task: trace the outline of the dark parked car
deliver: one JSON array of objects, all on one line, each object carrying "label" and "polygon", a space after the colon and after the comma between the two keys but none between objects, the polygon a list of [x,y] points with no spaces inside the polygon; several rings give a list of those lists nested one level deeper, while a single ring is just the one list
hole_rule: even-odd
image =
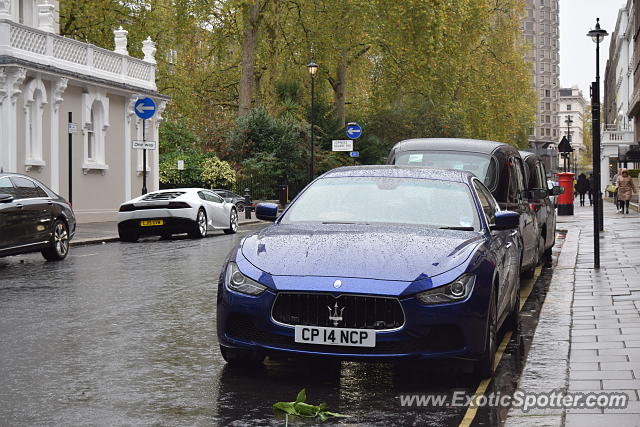
[{"label": "dark parked car", "polygon": [[67,255],[69,250],[69,243],[75,232],[76,220],[70,205],[62,198],[44,185],[33,178],[19,174],[7,173],[0,173],[0,256],[6,256],[40,251],[46,260],[51,261],[63,260]]},{"label": "dark parked car", "polygon": [[521,270],[526,276],[532,276],[543,254],[543,240],[541,239],[535,212],[526,198],[525,172],[523,162],[518,150],[507,144],[490,141],[467,139],[443,138],[432,139],[422,138],[402,141],[396,144],[390,152],[388,162],[390,164],[446,169],[466,170],[475,174],[491,192],[503,210],[515,211],[520,214],[520,230],[523,246]]},{"label": "dark parked car", "polygon": [[233,203],[236,207],[238,212],[243,212],[246,205],[245,198],[235,193],[228,190],[220,189],[214,189],[210,190],[222,197],[225,201],[229,203]]},{"label": "dark parked car", "polygon": [[565,190],[561,187],[555,186],[549,191],[546,176],[546,169],[540,157],[533,153],[520,151],[520,153],[525,165],[525,175],[527,187],[527,200],[533,205],[536,215],[541,237],[544,242],[544,258],[546,262],[550,261],[552,248],[555,243],[556,217],[556,213],[554,204],[550,197],[559,195]]},{"label": "dark parked car", "polygon": [[479,179],[469,172],[386,166],[362,166],[333,169],[315,180],[278,216],[278,204],[257,204],[255,217],[275,223],[243,239],[231,252],[222,270],[217,295],[217,330],[223,358],[230,363],[258,363],[267,355],[310,356],[355,360],[457,358],[476,361],[477,372],[483,377],[491,377],[497,344],[497,332],[501,325],[517,326],[519,314],[519,214],[502,210]]}]

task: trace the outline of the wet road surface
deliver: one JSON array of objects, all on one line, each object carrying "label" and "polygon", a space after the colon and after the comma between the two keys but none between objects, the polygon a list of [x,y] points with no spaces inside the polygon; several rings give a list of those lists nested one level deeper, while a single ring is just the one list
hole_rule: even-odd
[{"label": "wet road surface", "polygon": [[[243,235],[262,226],[245,226],[235,237],[218,234],[203,240],[149,240],[134,244],[115,243],[73,248],[68,259],[60,263],[44,263],[39,253],[0,259],[0,425],[284,425],[284,419],[275,417],[271,405],[279,400],[291,401],[302,387],[307,389],[308,403],[326,402],[331,410],[353,416],[333,423],[372,425],[459,425],[467,413],[467,407],[400,407],[400,394],[449,393],[455,389],[472,395],[479,383],[466,364],[447,362],[417,363],[373,363],[300,361],[294,362],[267,360],[263,368],[251,370],[226,367],[219,352],[215,330],[215,304],[217,278],[227,253]],[[497,371],[486,391],[513,392],[551,272],[545,269],[536,282],[528,285],[534,289],[523,309],[521,335],[511,337]],[[505,419],[508,408],[480,409],[471,420],[475,425],[497,425]]]}]

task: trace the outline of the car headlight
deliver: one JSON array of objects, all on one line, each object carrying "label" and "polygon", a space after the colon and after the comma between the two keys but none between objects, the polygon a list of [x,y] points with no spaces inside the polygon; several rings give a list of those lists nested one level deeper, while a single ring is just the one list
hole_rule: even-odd
[{"label": "car headlight", "polygon": [[251,279],[242,274],[234,262],[229,262],[225,274],[225,285],[230,289],[237,292],[254,296],[261,294],[266,288],[266,287]]},{"label": "car headlight", "polygon": [[475,281],[475,275],[469,274],[463,274],[454,281],[448,284],[416,294],[415,297],[423,304],[438,304],[456,302],[466,299],[471,293],[473,289]]}]

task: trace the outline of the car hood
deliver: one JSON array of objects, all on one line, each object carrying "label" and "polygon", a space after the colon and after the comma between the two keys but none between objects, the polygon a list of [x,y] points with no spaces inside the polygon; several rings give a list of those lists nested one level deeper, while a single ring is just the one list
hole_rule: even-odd
[{"label": "car hood", "polygon": [[363,278],[384,280],[413,281],[439,275],[462,264],[483,240],[482,234],[475,232],[433,229],[415,226],[310,224],[300,225],[288,225],[274,224],[244,239],[241,246],[242,255],[257,268],[274,276],[310,276]]}]

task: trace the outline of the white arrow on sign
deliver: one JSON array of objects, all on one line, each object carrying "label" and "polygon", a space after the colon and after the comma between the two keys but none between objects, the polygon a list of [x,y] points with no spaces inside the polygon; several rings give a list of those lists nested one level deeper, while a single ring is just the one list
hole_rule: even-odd
[{"label": "white arrow on sign", "polygon": [[138,104],[138,105],[136,108],[137,111],[142,114],[144,113],[144,111],[154,110],[156,108],[153,106],[146,106],[142,104]]},{"label": "white arrow on sign", "polygon": [[349,135],[358,134],[361,132],[359,130],[354,128],[351,128],[347,130],[347,132]]}]

